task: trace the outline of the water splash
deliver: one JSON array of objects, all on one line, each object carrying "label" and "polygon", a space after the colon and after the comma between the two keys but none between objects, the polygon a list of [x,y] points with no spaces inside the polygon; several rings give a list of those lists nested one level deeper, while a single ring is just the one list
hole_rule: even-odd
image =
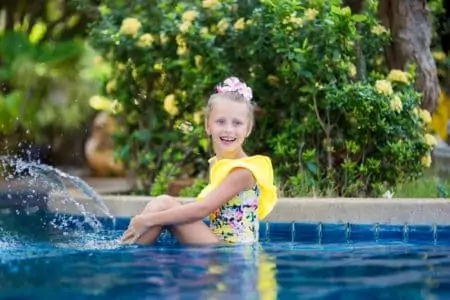
[{"label": "water splash", "polygon": [[26,161],[17,157],[11,156],[0,156],[0,162],[3,166],[3,168],[9,167],[13,167],[13,174],[11,174],[5,179],[13,179],[22,174],[28,174],[31,176],[30,181],[30,186],[32,179],[36,181],[40,178],[52,188],[50,189],[59,191],[64,197],[63,199],[68,200],[76,206],[85,219],[86,222],[94,229],[98,230],[102,228],[101,224],[95,216],[95,215],[88,212],[83,205],[76,201],[69,193],[63,179],[68,181],[87,196],[94,201],[96,205],[106,216],[112,220],[114,227],[115,219],[110,213],[108,208],[103,201],[98,193],[83,180],[79,177],[68,174],[54,167],[34,161]]}]

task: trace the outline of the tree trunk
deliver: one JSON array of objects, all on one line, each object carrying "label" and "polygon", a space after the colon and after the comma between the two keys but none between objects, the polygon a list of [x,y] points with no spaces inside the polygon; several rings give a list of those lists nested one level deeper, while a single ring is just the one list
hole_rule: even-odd
[{"label": "tree trunk", "polygon": [[362,12],[364,6],[365,0],[344,0],[343,3],[344,8],[346,6],[350,7],[352,14],[358,14]]},{"label": "tree trunk", "polygon": [[439,95],[439,86],[436,65],[431,53],[430,46],[432,33],[431,22],[426,0],[380,0],[378,10],[378,15],[383,25],[392,32],[393,41],[387,50],[387,62],[390,69],[396,69],[405,70],[409,63],[414,63],[417,67],[417,74],[416,89],[423,93],[422,103],[422,107],[426,109],[431,113],[435,112]]}]

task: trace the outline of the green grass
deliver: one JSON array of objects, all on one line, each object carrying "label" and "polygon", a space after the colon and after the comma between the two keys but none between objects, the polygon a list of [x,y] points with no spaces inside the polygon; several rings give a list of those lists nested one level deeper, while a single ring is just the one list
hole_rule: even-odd
[{"label": "green grass", "polygon": [[396,187],[395,191],[394,198],[445,198],[449,197],[450,191],[450,179],[439,178],[436,174],[431,172],[426,174],[422,177],[413,182],[402,184]]}]

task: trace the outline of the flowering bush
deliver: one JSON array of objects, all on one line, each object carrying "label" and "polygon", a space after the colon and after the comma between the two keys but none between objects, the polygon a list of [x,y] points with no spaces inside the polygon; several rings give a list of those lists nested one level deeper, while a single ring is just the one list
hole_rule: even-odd
[{"label": "flowering bush", "polygon": [[413,89],[414,68],[407,72],[395,70],[389,73],[380,62],[383,46],[389,39],[389,34],[376,20],[373,6],[365,15],[354,15],[337,0],[293,1],[279,0],[275,6],[271,1],[204,0],[200,2],[180,1],[141,1],[126,5],[101,6],[102,16],[91,32],[91,41],[112,63],[115,71],[105,84],[105,96],[112,102],[123,122],[123,129],[117,136],[119,157],[135,172],[140,188],[148,189],[167,162],[177,162],[173,168],[188,176],[205,176],[199,170],[206,169],[206,158],[210,155],[208,142],[203,133],[203,105],[216,84],[232,74],[243,79],[253,88],[254,99],[258,105],[255,131],[246,144],[247,152],[268,154],[272,157],[281,190],[287,196],[296,195],[313,190],[320,194],[345,195],[376,195],[399,182],[415,178],[431,163],[430,150],[436,141],[425,131],[431,116],[419,108],[420,97]]}]

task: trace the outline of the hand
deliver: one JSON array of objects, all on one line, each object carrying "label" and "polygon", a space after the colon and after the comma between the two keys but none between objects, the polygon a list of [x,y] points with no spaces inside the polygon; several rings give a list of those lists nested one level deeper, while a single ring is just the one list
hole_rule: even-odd
[{"label": "hand", "polygon": [[146,231],[152,227],[149,223],[149,214],[140,214],[131,219],[128,229],[125,232],[121,239],[121,242],[127,244],[132,244],[136,242]]}]

